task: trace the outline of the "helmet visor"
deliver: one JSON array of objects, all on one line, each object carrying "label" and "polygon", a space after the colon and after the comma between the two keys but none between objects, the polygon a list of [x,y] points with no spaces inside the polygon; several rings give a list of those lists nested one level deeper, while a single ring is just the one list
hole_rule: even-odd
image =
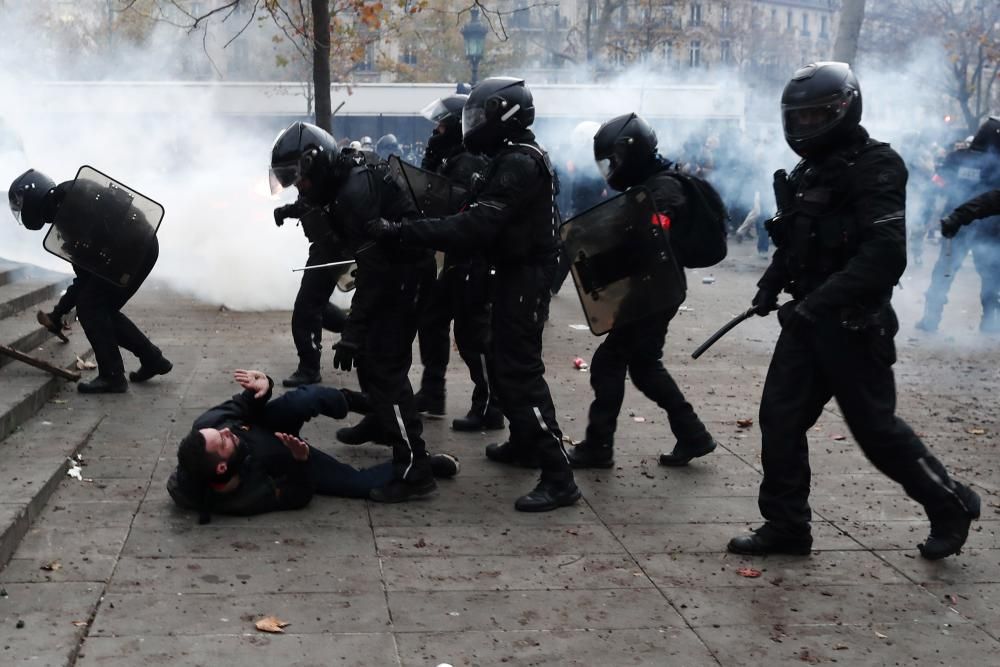
[{"label": "helmet visor", "polygon": [[300,171],[299,164],[296,162],[270,166],[269,174],[269,182],[271,194],[274,196],[286,188],[295,184],[300,179]]},{"label": "helmet visor", "polygon": [[12,190],[9,193],[9,203],[10,209],[16,221],[21,225],[21,215],[23,207],[23,194],[18,190]]},{"label": "helmet visor", "polygon": [[597,167],[600,172],[602,177],[606,180],[609,176],[611,172],[612,167],[610,158],[604,158],[596,160]]},{"label": "helmet visor", "polygon": [[783,105],[782,112],[783,127],[786,137],[793,139],[805,139],[818,136],[833,128],[845,117],[852,102],[853,93],[848,91],[824,102],[805,105]]},{"label": "helmet visor", "polygon": [[435,123],[439,123],[449,117],[451,113],[445,106],[440,99],[437,99],[432,102],[422,109],[420,113],[426,119]]},{"label": "helmet visor", "polygon": [[486,113],[484,108],[480,107],[471,107],[467,105],[463,108],[462,117],[462,129],[463,137],[467,137],[472,132],[481,126],[486,123]]}]

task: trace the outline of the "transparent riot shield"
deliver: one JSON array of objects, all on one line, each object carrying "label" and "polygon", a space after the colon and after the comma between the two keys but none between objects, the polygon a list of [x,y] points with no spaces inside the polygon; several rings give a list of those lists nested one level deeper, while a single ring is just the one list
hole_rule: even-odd
[{"label": "transparent riot shield", "polygon": [[91,167],[83,166],[79,170],[73,183],[59,207],[53,223],[44,240],[44,246],[47,251],[85,270],[122,287],[127,287],[142,265],[146,255],[156,242],[155,236],[165,211],[161,205]]},{"label": "transparent riot shield", "polygon": [[566,254],[570,261],[573,278],[591,331],[596,335],[605,334],[616,326],[629,323],[664,310],[677,308],[684,299],[683,275],[670,249],[666,220],[655,211],[652,197],[645,188],[633,188],[570,219],[559,228]]},{"label": "transparent riot shield", "polygon": [[442,217],[456,213],[465,202],[468,191],[440,174],[425,170],[405,162],[398,156],[392,155],[388,160],[390,172],[403,191],[412,197],[413,202],[422,215],[429,217]]}]

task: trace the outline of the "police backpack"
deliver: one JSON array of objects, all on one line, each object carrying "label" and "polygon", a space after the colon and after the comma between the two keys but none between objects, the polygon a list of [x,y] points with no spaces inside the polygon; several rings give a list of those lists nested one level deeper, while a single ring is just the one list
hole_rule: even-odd
[{"label": "police backpack", "polygon": [[719,194],[711,184],[702,178],[674,170],[668,174],[681,183],[687,205],[687,224],[673,226],[670,231],[672,243],[678,251],[678,259],[685,268],[704,268],[714,266],[723,260],[727,254],[727,224],[729,220],[729,214]]}]

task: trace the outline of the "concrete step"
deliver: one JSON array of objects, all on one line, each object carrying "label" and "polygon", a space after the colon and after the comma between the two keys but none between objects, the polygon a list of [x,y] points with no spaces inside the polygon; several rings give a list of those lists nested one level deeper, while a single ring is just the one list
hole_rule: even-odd
[{"label": "concrete step", "polygon": [[[55,304],[55,300],[37,304],[35,308],[17,314],[0,321],[0,343],[31,355],[34,348],[46,346],[51,338],[53,342],[58,341],[48,330],[38,324],[36,317],[36,310],[51,311]],[[72,342],[74,337],[84,336],[82,329],[78,323],[72,322],[70,330],[65,332]],[[0,368],[14,362],[12,358],[0,355]]]},{"label": "concrete step", "polygon": [[58,297],[61,292],[70,284],[71,278],[34,278],[30,280],[19,280],[0,286],[0,319],[6,318],[24,311],[29,310],[41,303]]},{"label": "concrete step", "polygon": [[26,270],[24,266],[11,263],[0,260],[0,286],[6,285],[16,281],[25,276]]}]

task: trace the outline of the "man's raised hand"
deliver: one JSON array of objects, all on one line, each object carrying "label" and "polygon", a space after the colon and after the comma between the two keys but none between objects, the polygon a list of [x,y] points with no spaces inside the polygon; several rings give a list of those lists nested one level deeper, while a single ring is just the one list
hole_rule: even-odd
[{"label": "man's raised hand", "polygon": [[309,459],[309,445],[301,439],[293,435],[284,433],[275,433],[275,435],[289,450],[293,458],[297,461],[303,462]]},{"label": "man's raised hand", "polygon": [[235,380],[242,388],[256,392],[253,397],[260,398],[266,394],[270,387],[270,383],[267,377],[262,371],[252,370],[236,369],[233,374]]}]

